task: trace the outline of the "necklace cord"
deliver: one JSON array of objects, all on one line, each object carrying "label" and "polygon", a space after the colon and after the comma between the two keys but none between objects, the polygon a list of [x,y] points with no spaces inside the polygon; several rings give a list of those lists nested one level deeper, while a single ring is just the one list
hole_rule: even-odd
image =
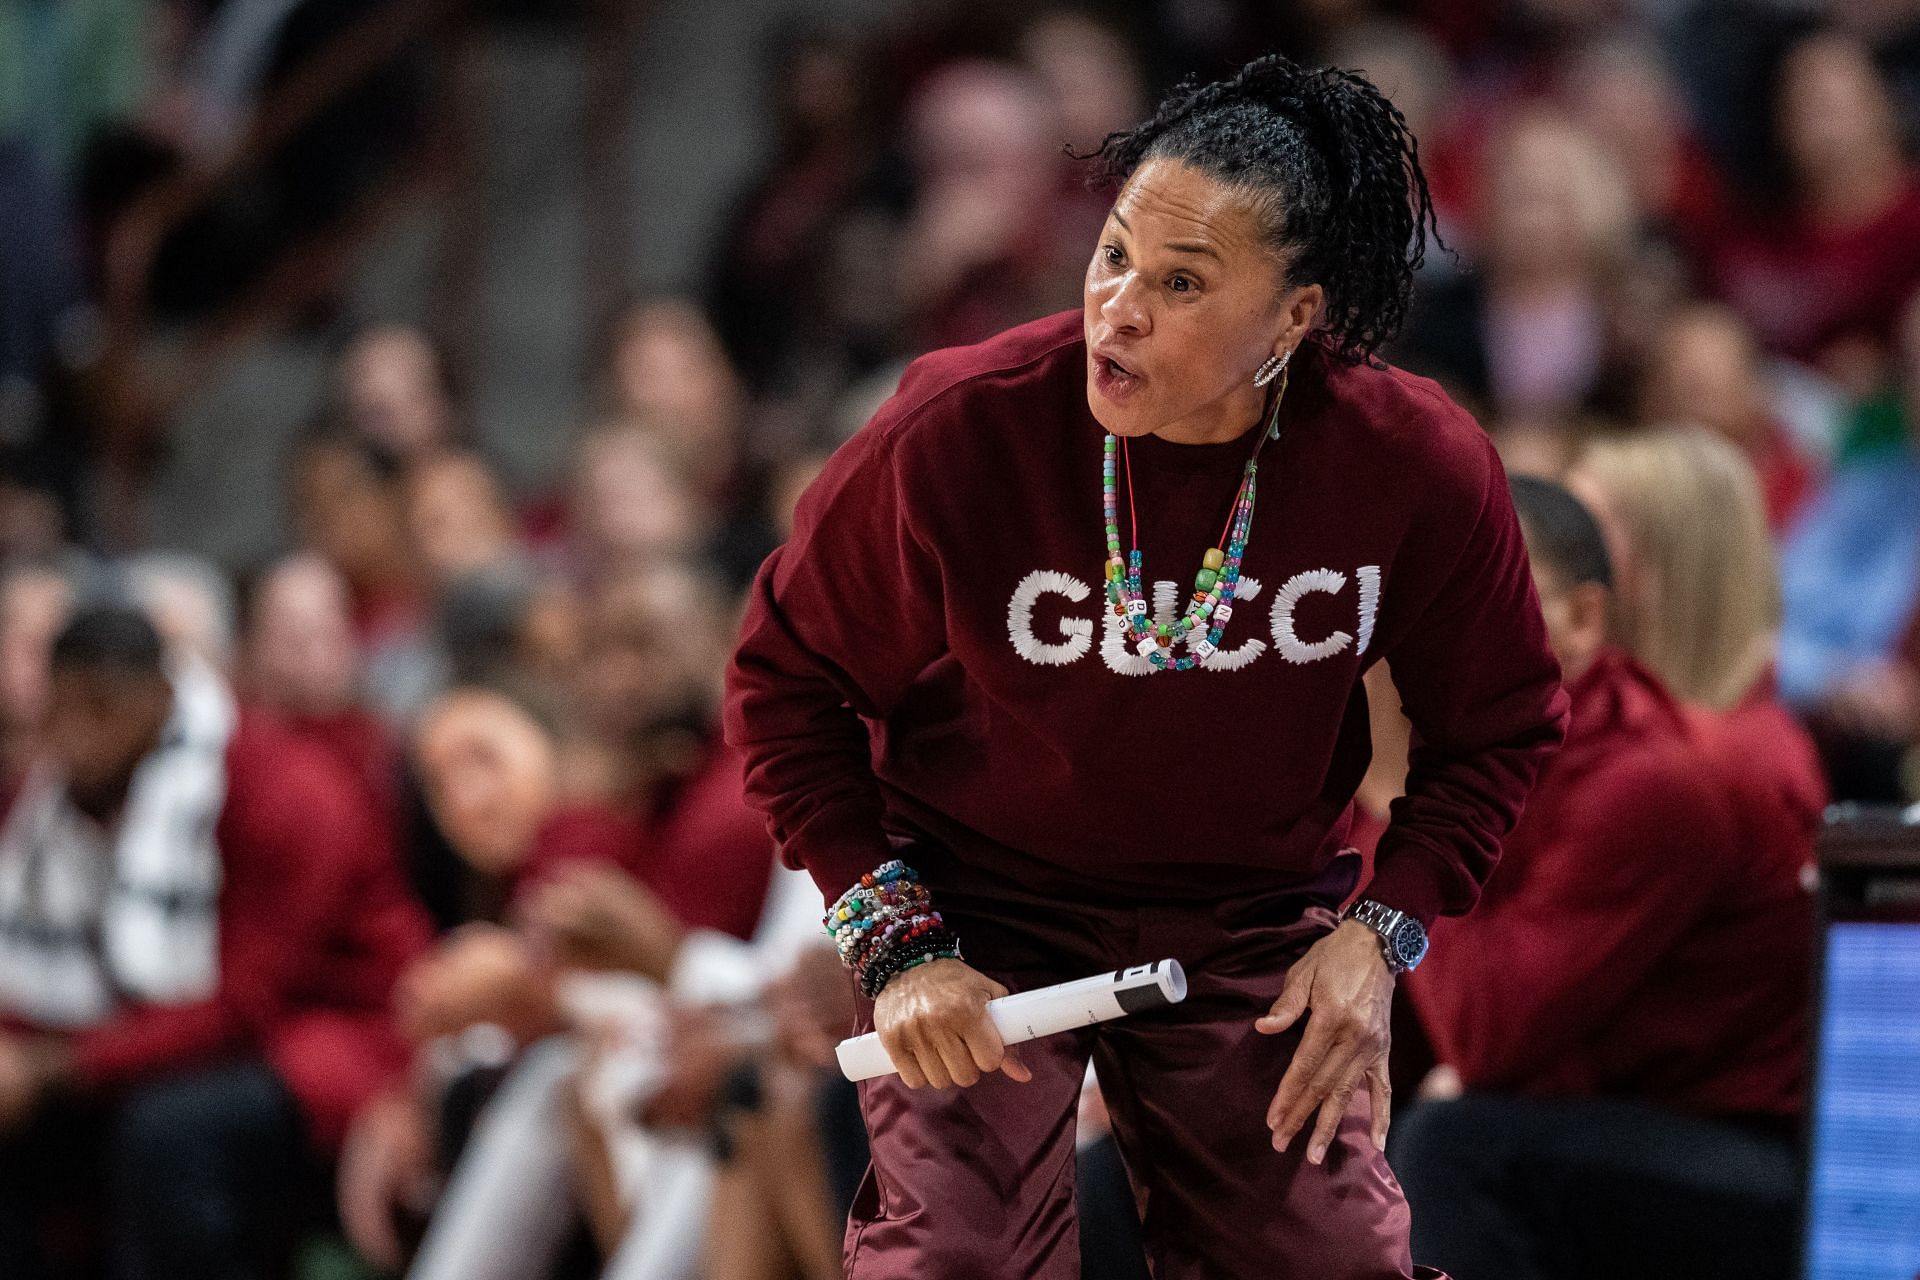
[{"label": "necklace cord", "polygon": [[[1283,366],[1271,409],[1266,416],[1266,422],[1257,433],[1255,445],[1248,462],[1249,476],[1257,464],[1258,456],[1268,439],[1276,434],[1279,410],[1287,388],[1288,372]],[[1120,446],[1126,474],[1131,542],[1131,547],[1136,553],[1139,548],[1139,525],[1133,481],[1128,437],[1121,437]],[[1247,479],[1244,475],[1242,482],[1230,509],[1216,548],[1225,548]]]}]

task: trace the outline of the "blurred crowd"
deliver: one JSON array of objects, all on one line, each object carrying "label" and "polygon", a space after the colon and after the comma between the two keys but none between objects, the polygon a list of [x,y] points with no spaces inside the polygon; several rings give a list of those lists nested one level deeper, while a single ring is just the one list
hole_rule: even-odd
[{"label": "blurred crowd", "polygon": [[[817,894],[774,856],[716,728],[719,688],[742,591],[828,453],[865,423],[911,356],[1071,306],[1107,202],[1076,161],[1183,73],[1219,74],[1264,49],[1365,70],[1418,132],[1446,246],[1429,251],[1409,325],[1386,358],[1439,381],[1487,427],[1512,471],[1562,483],[1592,527],[1536,493],[1527,531],[1559,530],[1542,588],[1575,668],[1651,689],[1608,704],[1671,758],[1696,714],[1739,714],[1772,775],[1713,733],[1675,768],[1724,776],[1769,863],[1727,871],[1794,895],[1822,799],[1920,799],[1920,170],[1920,2],[1841,0],[1811,10],[1759,0],[1469,0],[931,5],[860,31],[796,21],[769,35],[765,93],[774,146],[678,295],[636,298],[601,323],[565,473],[515,491],[472,436],[462,376],[438,336],[376,317],[341,316],[332,382],[281,472],[293,525],[253,563],[221,566],[168,548],[100,555],[86,431],[64,391],[85,362],[103,229],[134,188],[234,133],[263,89],[320,36],[378,0],[33,0],[0,8],[0,928],[0,969],[56,974],[81,935],[105,997],[0,982],[0,1252],[30,1278],[411,1274],[428,1278],[838,1276],[839,1228],[866,1161],[857,1114],[831,1063],[853,996],[819,934]],[[1404,1093],[1581,1091],[1791,1127],[1802,1098],[1791,1080],[1746,1093],[1643,1086],[1647,1076],[1506,1058],[1462,1030],[1442,973],[1406,1035],[1427,1049]],[[378,180],[368,159],[410,125],[405,75],[314,160],[255,201],[176,246],[153,287],[185,309],[229,286],[194,266],[238,243],[260,261],[335,189]],[[133,843],[170,821],[216,852],[153,862],[154,885],[71,887],[60,857],[18,882],[4,867],[68,839]],[[1088,1275],[1127,1277],[1125,1192],[1090,1096],[1085,1117]],[[1379,763],[1361,797],[1363,820],[1384,821],[1406,752],[1387,671],[1373,679]],[[1783,970],[1714,950],[1716,981],[1805,994],[1807,940]],[[1715,1069],[1805,1054],[1803,1017],[1780,1043],[1706,1042]],[[1652,891],[1648,883],[1558,886],[1570,913]],[[1651,941],[1663,979],[1697,939],[1678,926]],[[1579,981],[1542,951],[1543,1011]],[[188,956],[217,917],[213,951],[148,973],[153,947]],[[1598,1017],[1632,1022],[1631,982]],[[1791,1205],[1783,1172],[1759,1202]],[[139,895],[173,904],[155,926]]]}]

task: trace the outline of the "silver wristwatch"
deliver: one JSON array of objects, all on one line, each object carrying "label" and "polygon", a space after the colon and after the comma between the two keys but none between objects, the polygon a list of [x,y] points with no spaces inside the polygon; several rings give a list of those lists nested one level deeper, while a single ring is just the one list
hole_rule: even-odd
[{"label": "silver wristwatch", "polygon": [[1343,917],[1364,924],[1380,936],[1386,961],[1391,971],[1397,976],[1415,969],[1427,953],[1429,943],[1425,927],[1412,916],[1373,900],[1363,899],[1351,905]]}]

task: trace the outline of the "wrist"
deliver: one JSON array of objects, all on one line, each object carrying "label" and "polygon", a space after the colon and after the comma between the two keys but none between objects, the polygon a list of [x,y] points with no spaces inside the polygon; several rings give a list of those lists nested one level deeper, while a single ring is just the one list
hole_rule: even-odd
[{"label": "wrist", "polygon": [[1378,934],[1358,921],[1343,919],[1330,937],[1343,949],[1358,955],[1365,955],[1378,962],[1391,976],[1393,971],[1386,955],[1382,940]]},{"label": "wrist", "polygon": [[857,976],[862,993],[872,1000],[899,973],[938,958],[959,958],[958,942],[912,869],[896,858],[865,875],[830,906],[823,922],[843,961]]},{"label": "wrist", "polygon": [[1428,940],[1425,928],[1411,915],[1371,899],[1362,899],[1351,905],[1342,917],[1341,927],[1363,930],[1372,935],[1372,940],[1389,971],[1396,977],[1415,969],[1427,953]]}]

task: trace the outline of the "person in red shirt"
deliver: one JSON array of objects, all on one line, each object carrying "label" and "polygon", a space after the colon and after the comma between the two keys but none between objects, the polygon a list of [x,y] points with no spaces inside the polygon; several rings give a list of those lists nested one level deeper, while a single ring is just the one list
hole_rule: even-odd
[{"label": "person in red shirt", "polygon": [[[520,699],[486,687],[456,687],[434,701],[415,730],[414,760],[428,809],[462,865],[459,891],[435,895],[469,919],[402,980],[402,1024],[423,1044],[487,1023],[507,1030],[521,1047],[571,1027],[571,1013],[554,984],[561,971],[578,968],[645,976],[690,1002],[715,945],[753,936],[765,913],[774,855],[763,818],[744,800],[741,758],[712,734],[724,625],[707,573],[667,563],[625,572],[595,591],[572,684],[579,718],[560,736]],[[430,1180],[433,1118],[441,1097],[394,1095],[357,1130],[342,1176],[343,1217],[356,1247],[386,1270],[406,1265],[395,1210],[418,1206],[412,1188]],[[470,1275],[474,1255],[515,1274],[534,1266],[540,1245],[529,1237],[503,1243],[515,1228],[492,1213],[462,1207],[450,1220],[492,1219],[494,1234],[478,1237],[438,1228],[413,1266],[422,1274]],[[690,1052],[674,1055],[675,1081],[709,1102],[729,1060],[702,1063]],[[504,1192],[532,1205],[532,1168],[514,1159]],[[673,1033],[697,1034],[699,1014],[678,1014]],[[552,1054],[524,1058],[532,1077],[552,1069]],[[605,788],[582,796],[568,790],[581,777]],[[458,1172],[453,1197],[464,1205],[486,1202],[461,1193]]]},{"label": "person in red shirt", "polygon": [[1720,304],[1698,304],[1684,308],[1667,319],[1651,345],[1638,390],[1636,419],[1650,428],[1690,422],[1705,427],[1739,449],[1751,466],[1763,499],[1767,527],[1784,537],[1803,506],[1816,494],[1821,478],[1819,468],[1792,438],[1767,401],[1768,382],[1757,345],[1743,320]]},{"label": "person in red shirt", "polygon": [[351,593],[342,574],[321,556],[302,552],[288,556],[267,567],[247,594],[237,682],[248,701],[277,716],[292,732],[330,754],[361,781],[372,804],[388,823],[398,827],[400,754],[392,733],[358,698],[365,659],[353,629]]},{"label": "person in red shirt", "polygon": [[[1565,706],[1499,462],[1483,431],[1435,386],[1370,359],[1402,319],[1432,213],[1403,119],[1364,78],[1263,57],[1224,82],[1177,91],[1144,126],[1109,139],[1102,158],[1122,187],[1088,264],[1083,308],[914,362],[893,399],[838,453],[800,504],[793,538],[761,569],[730,674],[729,732],[786,858],[815,876],[863,991],[859,1029],[877,1029],[900,1074],[861,1086],[874,1167],[855,1203],[846,1244],[853,1279],[1077,1275],[1070,1176],[1074,1110],[1091,1057],[1143,1204],[1146,1249],[1159,1277],[1421,1276],[1408,1253],[1406,1208],[1384,1162],[1386,1017],[1396,972],[1418,961],[1426,922],[1472,906],[1539,767],[1560,741]],[[1182,1006],[1005,1050],[984,1006],[1000,994],[1168,956],[1188,967],[1192,994]],[[1343,918],[1359,860],[1346,851],[1350,804],[1369,757],[1363,673],[1388,656],[1420,743],[1362,900]]]},{"label": "person in red shirt", "polygon": [[1712,245],[1706,270],[1715,294],[1746,318],[1766,348],[1809,363],[1861,394],[1872,391],[1888,362],[1899,315],[1920,282],[1920,176],[1903,156],[1896,108],[1868,49],[1838,31],[1814,31],[1789,48],[1775,76],[1774,124],[1782,180],[1778,204],[1735,219]]},{"label": "person in red shirt", "polygon": [[104,1152],[106,1232],[116,1276],[271,1276],[274,1227],[293,1227],[301,1173],[336,1146],[354,1112],[406,1064],[387,1009],[395,976],[425,943],[425,922],[405,888],[375,816],[353,782],[323,755],[241,709],[209,668],[163,660],[161,638],[141,613],[111,604],[81,608],[54,642],[43,755],[7,804],[0,830],[0,1115],[0,1238],[10,1275],[45,1275],[35,1226],[65,1172]]},{"label": "person in red shirt", "polygon": [[1542,777],[1474,914],[1436,927],[1433,956],[1407,987],[1441,1065],[1422,1092],[1437,1096],[1403,1116],[1389,1151],[1413,1209],[1415,1247],[1465,1280],[1593,1275],[1784,1276],[1792,1271],[1796,1164],[1791,1138],[1801,1101],[1812,919],[1798,864],[1748,827],[1755,813],[1777,816],[1753,787],[1733,785],[1724,746],[1641,665],[1609,641],[1612,572],[1599,524],[1564,488],[1527,476],[1512,484],[1549,630],[1573,699],[1567,744]]}]

